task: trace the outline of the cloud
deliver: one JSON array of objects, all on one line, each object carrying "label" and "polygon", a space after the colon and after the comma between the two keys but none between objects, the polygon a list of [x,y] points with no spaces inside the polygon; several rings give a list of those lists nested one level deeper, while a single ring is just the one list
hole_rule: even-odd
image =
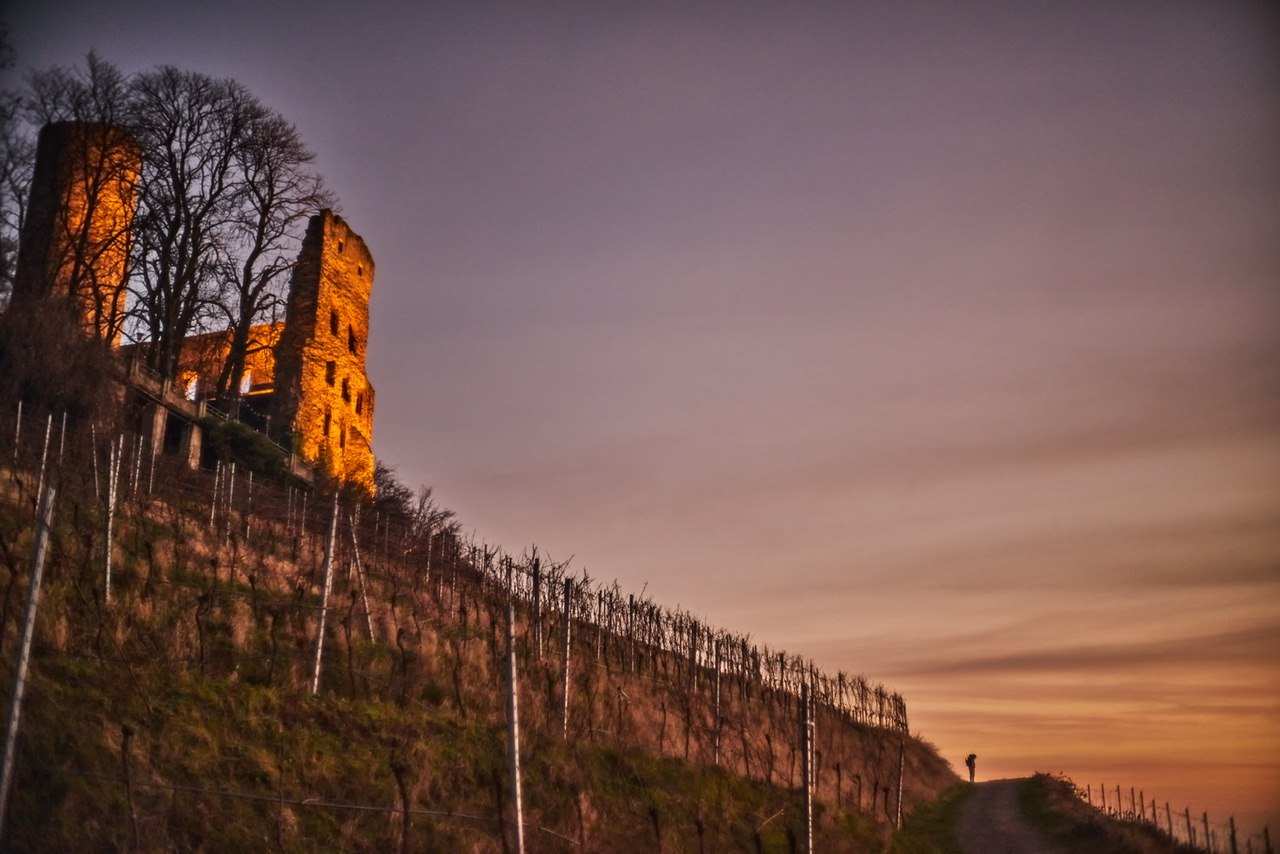
[{"label": "cloud", "polygon": [[1055,677],[1067,674],[1077,676],[1093,673],[1120,674],[1145,670],[1153,666],[1169,666],[1190,671],[1214,665],[1230,666],[1248,662],[1271,662],[1273,671],[1280,672],[1280,622],[1180,638],[1146,640],[1124,644],[1073,644],[1038,650],[968,656],[951,654],[934,662],[921,662],[906,667],[898,673],[904,676],[973,676],[1051,674]]}]

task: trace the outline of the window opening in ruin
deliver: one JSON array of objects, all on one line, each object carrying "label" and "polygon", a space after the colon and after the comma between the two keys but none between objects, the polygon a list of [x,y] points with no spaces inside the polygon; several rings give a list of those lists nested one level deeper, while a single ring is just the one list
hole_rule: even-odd
[{"label": "window opening in ruin", "polygon": [[363,409],[363,393],[358,393],[356,399],[355,407],[355,411],[357,414],[361,414]]},{"label": "window opening in ruin", "polygon": [[336,377],[336,362],[331,360],[326,362],[326,381],[329,386],[335,385]]},{"label": "window opening in ruin", "polygon": [[331,311],[330,322],[330,326],[331,334],[335,336],[339,334],[339,317],[337,311]]},{"label": "window opening in ruin", "polygon": [[344,401],[350,402],[351,399],[350,392],[349,378],[344,377],[341,384],[341,395]]},{"label": "window opening in ruin", "polygon": [[346,428],[344,424],[340,429],[339,442],[340,448],[345,449],[346,443]]},{"label": "window opening in ruin", "polygon": [[363,269],[362,265],[358,265],[357,268],[357,275],[359,276],[363,276]]},{"label": "window opening in ruin", "polygon": [[345,244],[344,245],[344,241],[339,240],[337,244],[337,250],[339,254],[343,253]]},{"label": "window opening in ruin", "polygon": [[357,354],[357,340],[353,326],[349,325],[348,330],[348,349],[351,354]]},{"label": "window opening in ruin", "polygon": [[326,407],[324,415],[323,435],[327,439],[330,433],[332,417],[332,413],[330,408]]}]

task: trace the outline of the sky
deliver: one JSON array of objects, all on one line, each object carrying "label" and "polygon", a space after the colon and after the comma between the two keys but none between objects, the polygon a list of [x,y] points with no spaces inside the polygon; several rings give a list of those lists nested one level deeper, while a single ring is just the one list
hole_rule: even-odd
[{"label": "sky", "polygon": [[350,223],[377,260],[368,359],[376,396],[374,450],[410,487],[426,483],[477,537],[516,553],[533,543],[559,561],[839,670],[864,674],[905,695],[913,727],[957,767],[974,751],[980,779],[1063,771],[1080,784],[1136,787],[1161,803],[1280,832],[1280,17],[1264,2],[734,2],[348,3],[17,0],[6,14],[19,72],[80,62],[90,49],[129,72],[166,64],[238,80],[297,125]]}]

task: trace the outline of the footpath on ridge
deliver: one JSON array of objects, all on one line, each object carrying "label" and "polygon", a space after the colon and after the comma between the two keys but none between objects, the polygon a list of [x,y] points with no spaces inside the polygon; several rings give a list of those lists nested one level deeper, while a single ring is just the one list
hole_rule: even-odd
[{"label": "footpath on ridge", "polygon": [[1066,849],[1049,840],[1024,818],[1018,804],[1018,788],[1025,781],[1017,779],[991,781],[977,784],[976,790],[964,806],[957,824],[956,835],[965,854],[1069,854]]}]

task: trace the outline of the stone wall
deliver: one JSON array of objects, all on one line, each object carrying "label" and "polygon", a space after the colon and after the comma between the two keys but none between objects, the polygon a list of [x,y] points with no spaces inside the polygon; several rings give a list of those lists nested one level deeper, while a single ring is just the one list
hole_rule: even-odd
[{"label": "stone wall", "polygon": [[127,132],[112,125],[82,122],[60,122],[47,125],[40,132],[29,204],[20,239],[20,249],[14,285],[15,299],[68,297],[81,318],[86,331],[112,343],[118,343],[123,318],[126,275],[141,158],[139,146]]},{"label": "stone wall", "polygon": [[365,362],[369,331],[369,302],[374,276],[374,262],[364,242],[339,216],[324,210],[310,221],[291,284],[284,328],[277,351],[275,370],[276,387],[274,423],[282,430],[289,424],[292,435],[279,437],[292,441],[300,456],[324,465],[334,476],[372,489],[374,461],[371,447],[374,393],[366,373]]},{"label": "stone wall", "polygon": [[[371,448],[374,396],[365,368],[374,262],[363,240],[337,215],[327,209],[311,217],[291,283],[284,324],[267,324],[253,328],[251,344],[256,350],[245,360],[249,376],[245,400],[255,399],[254,426],[266,427],[276,440],[339,479],[373,489],[374,456]],[[23,227],[13,301],[66,299],[89,333],[118,346],[125,305],[125,289],[142,152],[127,131],[110,125],[80,122],[51,123],[41,130],[27,216]],[[229,330],[188,337],[182,345],[180,394],[192,387],[201,398],[213,389],[231,343]]]}]

